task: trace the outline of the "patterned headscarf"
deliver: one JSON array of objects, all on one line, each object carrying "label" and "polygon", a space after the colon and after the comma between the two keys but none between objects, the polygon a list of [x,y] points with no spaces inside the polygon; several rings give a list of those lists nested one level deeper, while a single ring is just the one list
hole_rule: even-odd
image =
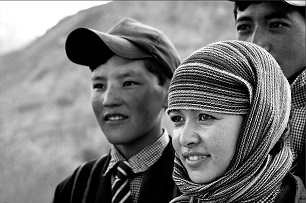
[{"label": "patterned headscarf", "polygon": [[227,171],[219,178],[210,183],[204,184],[193,183],[189,178],[186,170],[176,155],[173,177],[180,190],[183,194],[171,202],[274,202],[275,197],[279,194],[282,181],[284,177],[289,170],[292,163],[292,154],[289,148],[282,143],[287,134],[287,126],[290,110],[290,87],[278,64],[270,54],[260,47],[251,43],[233,40],[214,43],[206,46],[193,53],[176,69],[170,87],[169,92],[167,113],[176,109],[186,109],[201,110],[240,115],[244,115],[244,123],[237,142],[235,152]]}]

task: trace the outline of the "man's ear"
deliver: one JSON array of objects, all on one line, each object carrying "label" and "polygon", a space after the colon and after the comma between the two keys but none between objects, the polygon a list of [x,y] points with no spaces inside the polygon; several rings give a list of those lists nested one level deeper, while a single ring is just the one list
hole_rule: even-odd
[{"label": "man's ear", "polygon": [[165,109],[169,108],[168,107],[168,92],[170,85],[171,80],[166,80],[164,86],[164,99],[163,106],[161,106]]}]

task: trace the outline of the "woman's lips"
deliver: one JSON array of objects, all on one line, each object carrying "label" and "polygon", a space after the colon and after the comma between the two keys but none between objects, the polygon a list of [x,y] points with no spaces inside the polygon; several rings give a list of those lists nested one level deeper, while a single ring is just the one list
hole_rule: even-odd
[{"label": "woman's lips", "polygon": [[183,156],[187,165],[192,168],[195,168],[207,163],[209,161],[210,157],[210,155],[205,153],[193,152],[187,152],[183,153]]}]

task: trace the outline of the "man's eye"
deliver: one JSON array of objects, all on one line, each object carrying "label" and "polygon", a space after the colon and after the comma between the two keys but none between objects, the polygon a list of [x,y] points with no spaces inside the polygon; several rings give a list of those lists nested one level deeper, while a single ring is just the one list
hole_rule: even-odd
[{"label": "man's eye", "polygon": [[180,116],[171,116],[170,118],[173,123],[182,122],[184,121],[182,117]]},{"label": "man's eye", "polygon": [[269,28],[279,28],[285,26],[285,24],[280,22],[272,22],[274,23],[270,23]]},{"label": "man's eye", "polygon": [[93,89],[100,89],[104,88],[104,85],[102,84],[94,84],[93,87]]},{"label": "man's eye", "polygon": [[131,81],[127,81],[125,82],[124,82],[123,86],[130,86],[138,84],[138,83]]},{"label": "man's eye", "polygon": [[241,31],[247,31],[251,29],[251,26],[250,26],[246,24],[241,24],[237,26],[236,29],[238,32]]},{"label": "man's eye", "polygon": [[199,116],[199,120],[202,121],[206,121],[215,119],[215,117],[205,114],[200,114]]}]

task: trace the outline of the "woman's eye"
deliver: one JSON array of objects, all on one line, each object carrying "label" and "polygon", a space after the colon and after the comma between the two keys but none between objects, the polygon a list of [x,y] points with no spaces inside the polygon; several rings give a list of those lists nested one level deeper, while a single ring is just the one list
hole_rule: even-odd
[{"label": "woman's eye", "polygon": [[215,117],[205,114],[200,114],[199,116],[199,120],[202,121],[206,121],[215,119]]},{"label": "woman's eye", "polygon": [[173,123],[182,122],[183,122],[183,118],[180,116],[173,116],[170,118]]},{"label": "woman's eye", "polygon": [[131,81],[127,81],[125,82],[124,82],[123,86],[129,86],[136,85],[138,83]]}]

